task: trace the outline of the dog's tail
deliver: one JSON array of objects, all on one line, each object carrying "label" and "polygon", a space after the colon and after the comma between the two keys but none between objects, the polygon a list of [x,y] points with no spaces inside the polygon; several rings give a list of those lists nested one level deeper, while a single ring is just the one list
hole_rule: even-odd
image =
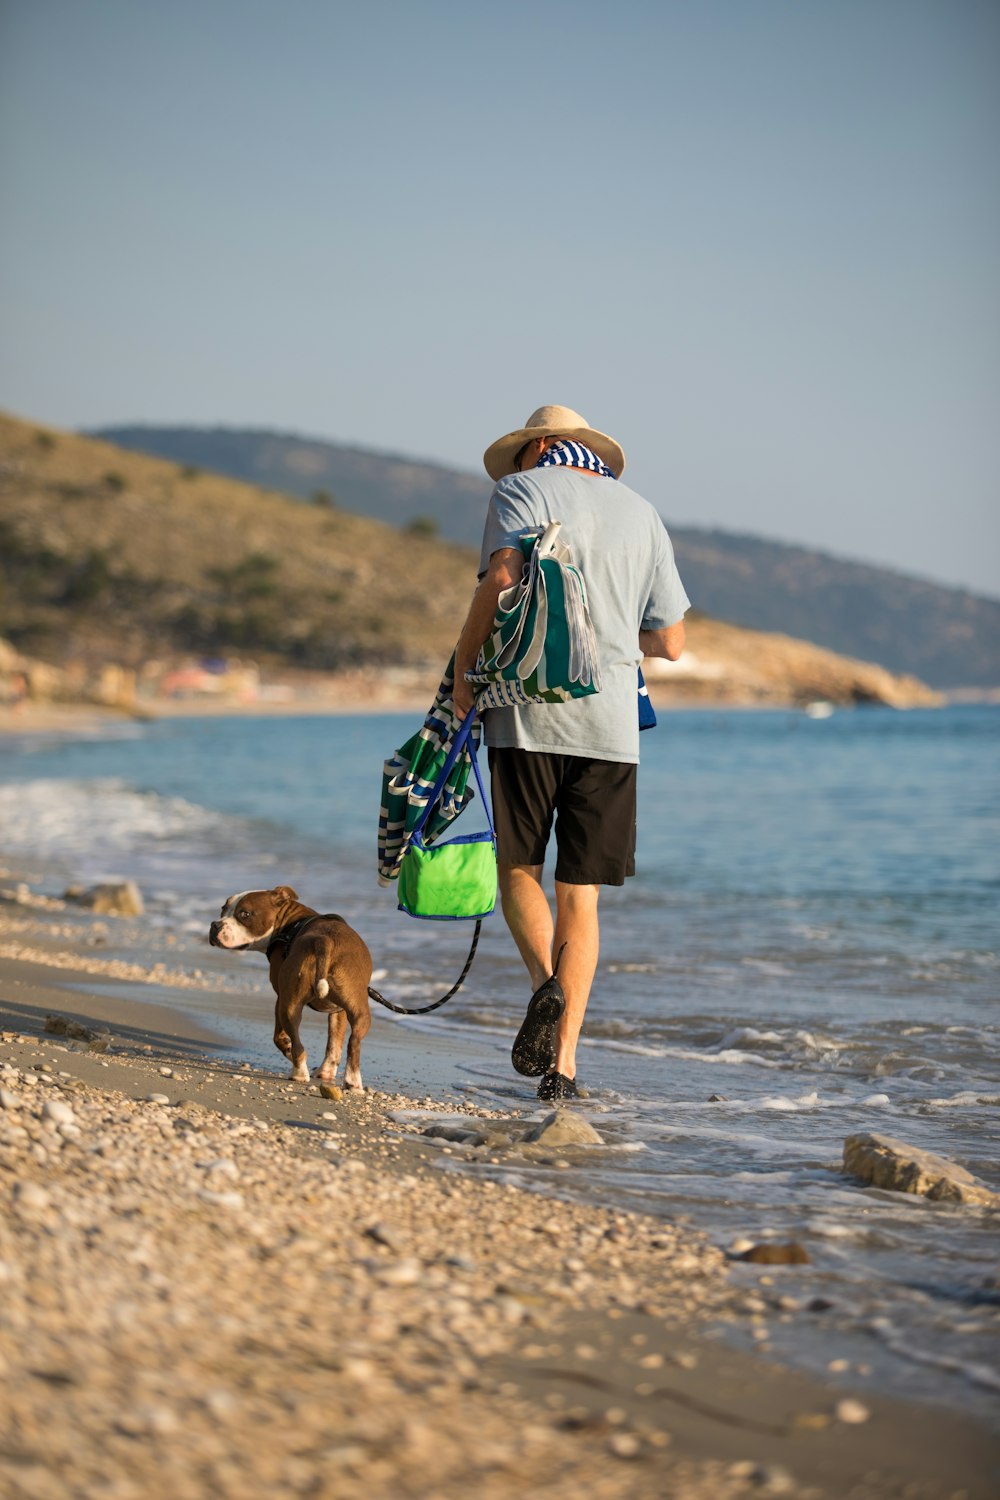
[{"label": "dog's tail", "polygon": [[302,977],[310,981],[313,994],[316,1000],[325,1002],[330,992],[330,985],[325,972],[325,964],[318,947],[314,947],[304,958],[302,968]]}]

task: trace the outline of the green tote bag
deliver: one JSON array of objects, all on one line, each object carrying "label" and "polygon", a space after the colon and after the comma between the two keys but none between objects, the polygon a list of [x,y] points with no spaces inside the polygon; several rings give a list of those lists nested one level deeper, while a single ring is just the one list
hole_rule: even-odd
[{"label": "green tote bag", "polygon": [[[467,716],[458,734],[423,813],[411,836],[399,868],[397,893],[399,908],[413,917],[430,920],[463,920],[483,917],[494,911],[497,887],[496,841],[487,798],[480,774],[471,729],[476,716],[474,711]],[[487,818],[488,829],[479,833],[457,836],[429,847],[423,843],[423,830],[454,763],[468,743],[472,765]]]}]

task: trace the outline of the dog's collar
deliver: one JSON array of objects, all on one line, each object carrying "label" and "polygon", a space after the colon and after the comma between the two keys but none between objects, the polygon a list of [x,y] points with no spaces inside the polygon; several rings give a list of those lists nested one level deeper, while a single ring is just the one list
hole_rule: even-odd
[{"label": "dog's collar", "polygon": [[276,948],[283,947],[286,955],[292,943],[302,930],[313,921],[318,920],[318,914],[314,914],[299,919],[279,930],[271,939],[265,951],[269,960]]},{"label": "dog's collar", "polygon": [[276,948],[283,948],[288,958],[288,951],[300,932],[312,922],[325,921],[332,917],[334,922],[343,922],[343,916],[337,916],[337,912],[313,912],[311,916],[300,916],[297,922],[289,922],[288,927],[284,927],[274,934],[264,951],[269,960]]}]

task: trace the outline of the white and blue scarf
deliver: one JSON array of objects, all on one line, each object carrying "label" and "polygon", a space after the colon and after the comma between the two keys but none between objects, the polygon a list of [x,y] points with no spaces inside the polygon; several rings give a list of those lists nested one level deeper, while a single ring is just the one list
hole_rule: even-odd
[{"label": "white and blue scarf", "polygon": [[568,439],[561,439],[546,450],[535,467],[561,466],[586,470],[597,474],[602,477],[615,478],[613,472],[590,448],[579,442]]}]

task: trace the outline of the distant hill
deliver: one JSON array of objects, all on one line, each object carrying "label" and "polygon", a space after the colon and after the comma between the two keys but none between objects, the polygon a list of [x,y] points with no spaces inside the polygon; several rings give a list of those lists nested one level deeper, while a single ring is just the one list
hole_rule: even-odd
[{"label": "distant hill", "polygon": [[[670,525],[678,562],[688,592],[698,608],[713,617],[758,630],[785,632],[861,660],[880,662],[893,671],[913,674],[940,688],[1000,686],[1000,602],[895,572],[752,536]],[[327,491],[341,508],[398,526],[420,521],[434,523],[442,537],[478,548],[489,485],[488,478],[394,455],[259,429],[129,426],[102,429],[95,434],[121,446],[305,498]]]},{"label": "distant hill", "polygon": [[489,479],[402,457],[267,431],[221,428],[202,429],[185,427],[127,426],[97,430],[90,434],[131,450],[166,458],[181,465],[221,473],[259,487],[310,499],[318,492],[329,494],[340,508],[397,526],[430,519],[441,535],[453,541],[478,548],[491,485]]}]

